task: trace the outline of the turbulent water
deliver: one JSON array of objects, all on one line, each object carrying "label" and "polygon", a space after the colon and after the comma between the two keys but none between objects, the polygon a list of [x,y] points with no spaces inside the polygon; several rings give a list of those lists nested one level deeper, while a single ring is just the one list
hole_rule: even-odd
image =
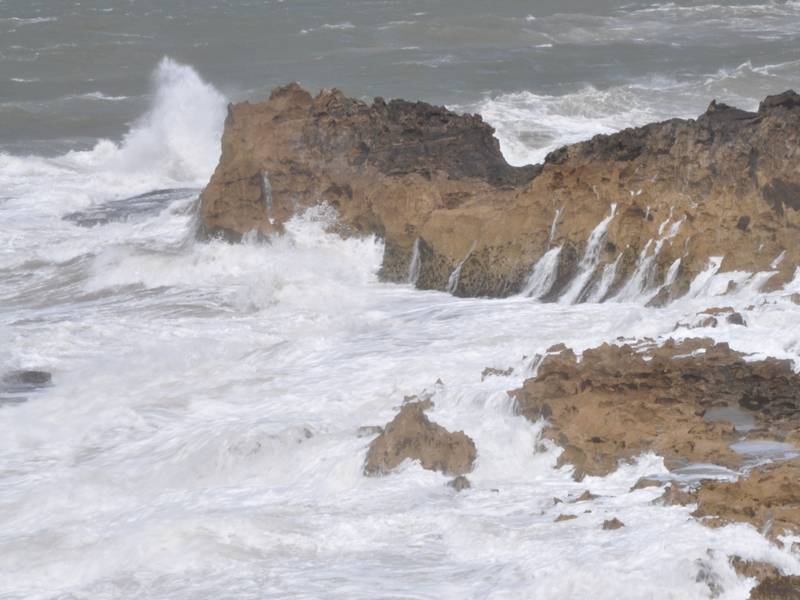
[{"label": "turbulent water", "polygon": [[[507,393],[533,372],[536,354],[561,341],[579,350],[621,337],[709,335],[743,351],[800,361],[800,309],[778,293],[760,294],[755,281],[720,299],[731,277],[745,283],[750,275],[717,276],[712,268],[694,283],[689,297],[664,309],[644,309],[644,297],[629,289],[624,302],[540,304],[548,273],[532,272],[529,294],[504,300],[461,299],[377,281],[383,249],[377,239],[343,240],[325,231],[334,215],[321,209],[292,220],[285,236],[260,244],[197,243],[194,238],[196,198],[216,164],[227,101],[265,94],[272,85],[297,78],[311,87],[336,84],[353,94],[418,97],[481,113],[496,126],[506,156],[516,164],[539,159],[557,145],[661,117],[698,114],[713,96],[751,109],[761,96],[800,84],[800,2],[769,3],[467,2],[460,1],[80,2],[0,0],[0,373],[35,368],[53,372],[51,385],[14,396],[0,395],[0,598],[637,598],[745,598],[753,582],[735,575],[727,556],[770,560],[789,573],[800,573],[799,555],[777,548],[744,524],[709,530],[688,517],[692,508],[654,506],[655,489],[628,490],[641,475],[668,475],[659,457],[649,455],[605,478],[573,482],[568,468],[554,469],[559,449],[538,444],[539,427],[516,415]],[[478,457],[470,491],[456,494],[441,475],[408,463],[392,476],[367,480],[361,472],[368,441],[358,428],[388,422],[406,395],[433,393],[432,420],[475,439]],[[673,331],[676,324],[715,304],[741,309],[749,325]],[[578,497],[587,488],[601,497],[566,509],[552,498]],[[515,367],[512,376],[480,377],[486,367]],[[599,529],[612,516],[627,524],[617,532]],[[553,523],[567,509],[580,518]]]}]

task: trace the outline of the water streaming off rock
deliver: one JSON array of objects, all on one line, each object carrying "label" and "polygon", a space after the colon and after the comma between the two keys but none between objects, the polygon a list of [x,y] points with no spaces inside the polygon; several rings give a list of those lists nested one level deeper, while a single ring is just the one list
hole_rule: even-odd
[{"label": "water streaming off rock", "polygon": [[[698,275],[685,299],[658,310],[643,306],[656,287],[643,254],[635,289],[607,303],[617,263],[606,265],[588,290],[613,208],[591,234],[577,276],[558,303],[540,303],[555,282],[560,247],[553,247],[531,268],[524,294],[502,300],[466,299],[377,281],[383,245],[376,237],[342,239],[330,231],[332,212],[318,209],[290,221],[283,236],[240,244],[196,241],[196,199],[216,165],[227,101],[262,97],[274,85],[297,79],[312,87],[339,85],[354,95],[419,98],[479,112],[496,128],[505,155],[516,164],[539,160],[559,145],[652,120],[701,113],[712,96],[751,109],[763,94],[797,86],[799,4],[554,2],[533,3],[324,2],[68,3],[6,0],[0,7],[0,375],[25,371],[51,373],[46,385],[2,383],[0,395],[0,595],[9,598],[463,598],[709,598],[713,593],[699,573],[713,573],[723,598],[744,598],[751,583],[735,574],[727,558],[734,554],[781,563],[787,572],[800,572],[798,559],[742,525],[709,530],[690,518],[691,508],[653,504],[658,489],[629,490],[641,476],[668,476],[661,458],[648,454],[607,477],[573,481],[568,468],[555,468],[559,449],[539,443],[540,428],[519,416],[507,391],[519,386],[549,347],[562,342],[578,351],[619,338],[685,336],[675,323],[723,301],[745,314],[748,327],[721,325],[704,333],[743,351],[799,361],[798,308],[787,296],[800,290],[800,276],[783,292],[760,292],[765,276],[742,273],[732,294],[719,256]],[[444,476],[407,464],[389,478],[367,479],[361,473],[369,439],[360,428],[388,423],[405,396],[431,393],[433,421],[474,438],[479,453],[469,492],[455,493]],[[587,489],[597,495],[577,519],[558,523],[553,497],[577,498]],[[419,241],[409,263],[408,282],[419,278]],[[787,448],[744,446],[759,459]],[[550,226],[550,245],[559,244],[559,207]],[[486,367],[515,369],[511,375],[480,377]],[[691,465],[681,475],[696,477],[718,468]],[[616,532],[601,529],[613,517],[627,524]],[[467,254],[451,275],[454,291]],[[265,211],[273,183],[264,175]],[[677,258],[665,278],[673,281],[681,264]]]},{"label": "water streaming off rock", "polygon": [[586,243],[586,247],[582,258],[578,266],[578,271],[567,289],[559,299],[560,303],[569,304],[578,302],[582,297],[599,261],[600,253],[605,239],[608,226],[616,214],[616,204],[612,204],[610,214],[593,229]]}]

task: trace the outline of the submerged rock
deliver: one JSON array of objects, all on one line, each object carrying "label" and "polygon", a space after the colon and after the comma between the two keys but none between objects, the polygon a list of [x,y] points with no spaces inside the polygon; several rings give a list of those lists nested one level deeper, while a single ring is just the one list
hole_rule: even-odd
[{"label": "submerged rock", "polygon": [[459,475],[449,482],[447,485],[452,488],[459,492],[471,488],[471,483],[469,479],[462,475]]},{"label": "submerged rock", "polygon": [[24,386],[33,388],[46,386],[51,383],[52,377],[51,373],[45,371],[29,370],[21,370],[9,373],[3,376],[2,380],[4,384],[12,386]]},{"label": "submerged rock", "polygon": [[602,526],[602,530],[616,530],[625,527],[625,524],[617,518],[615,517],[609,520],[605,520]]},{"label": "submerged rock", "polygon": [[724,317],[726,322],[732,324],[746,326],[745,318],[731,307],[727,306],[728,307],[716,307],[708,308],[699,315],[710,315],[721,318]]},{"label": "submerged rock", "polygon": [[747,577],[751,577],[756,579],[762,581],[770,577],[776,577],[780,576],[780,572],[778,568],[768,563],[745,560],[738,556],[733,556],[731,559],[731,565],[738,574]]},{"label": "submerged rock", "polygon": [[357,429],[356,434],[358,438],[367,437],[371,437],[379,435],[383,433],[384,429],[379,426],[362,426]]},{"label": "submerged rock", "polygon": [[425,411],[433,405],[429,401],[412,401],[403,405],[400,411],[379,436],[370,443],[364,467],[365,474],[371,476],[386,474],[407,459],[418,460],[423,468],[453,475],[463,475],[471,470],[477,454],[474,441],[462,432],[450,432],[427,418]]},{"label": "submerged rock", "polygon": [[483,381],[488,377],[496,376],[499,377],[506,377],[511,375],[514,371],[513,367],[502,369],[487,367],[482,371],[481,377],[481,381]]},{"label": "submerged rock", "polygon": [[185,188],[156,190],[129,198],[110,200],[82,211],[70,213],[64,216],[64,220],[71,221],[82,227],[93,227],[114,222],[136,220],[144,217],[156,215],[178,200],[189,200],[197,197],[200,190]]},{"label": "submerged rock", "polygon": [[52,380],[52,376],[49,372],[37,370],[19,370],[6,373],[0,380],[0,406],[20,404],[26,402],[28,398],[24,395],[33,392],[50,385]]},{"label": "submerged rock", "polygon": [[738,312],[734,312],[726,316],[726,321],[731,324],[746,326],[746,322],[743,316]]},{"label": "submerged rock", "polygon": [[722,319],[729,324],[747,326],[745,319],[741,314],[730,307],[725,307],[721,308],[711,308],[696,314],[693,318],[687,321],[682,321],[676,324],[675,329],[683,328],[689,329],[708,328],[716,328]]},{"label": "submerged rock", "polygon": [[687,292],[694,277],[702,271],[777,271],[769,285],[775,288],[792,277],[800,256],[795,234],[800,223],[800,99],[793,91],[766,99],[754,114],[713,102],[697,120],[674,119],[595,138],[554,151],[541,166],[512,167],[503,159],[492,128],[475,115],[460,115],[430,104],[376,98],[372,104],[349,98],[337,90],[324,90],[314,97],[295,83],[275,90],[266,102],[231,105],[225,126],[220,163],[201,199],[201,235],[237,240],[254,229],[265,236],[281,232],[288,218],[322,202],[338,210],[338,231],[344,235],[378,235],[386,243],[381,278],[390,281],[412,281],[417,287],[444,290],[463,296],[504,296],[521,291],[540,259],[550,250],[559,249],[539,297],[553,301],[568,292],[570,301],[639,296],[645,289],[659,306]]},{"label": "submerged rock", "polygon": [[543,417],[550,423],[543,434],[564,448],[558,464],[574,464],[577,474],[604,475],[615,469],[621,460],[629,460],[647,451],[653,451],[665,458],[669,467],[691,463],[711,463],[734,467],[740,465],[743,457],[729,446],[741,437],[730,422],[710,422],[703,418],[707,409],[720,406],[740,407],[752,412],[758,422],[776,427],[785,433],[796,428],[800,414],[800,376],[794,372],[790,361],[771,359],[747,362],[744,355],[707,339],[690,339],[679,343],[670,341],[659,347],[652,344],[614,346],[607,344],[584,352],[580,361],[570,349],[545,356],[535,376],[513,393],[522,414],[533,421]]},{"label": "submerged rock", "polygon": [[664,494],[653,502],[664,505],[683,505],[696,504],[697,500],[697,491],[685,486],[682,486],[676,482],[672,482],[665,487]]},{"label": "submerged rock", "polygon": [[567,514],[560,514],[557,518],[556,516],[555,522],[562,522],[577,519],[577,515]]},{"label": "submerged rock", "polygon": [[647,488],[654,487],[662,487],[664,484],[664,482],[659,480],[648,478],[640,478],[630,489],[630,491],[634,491]]}]

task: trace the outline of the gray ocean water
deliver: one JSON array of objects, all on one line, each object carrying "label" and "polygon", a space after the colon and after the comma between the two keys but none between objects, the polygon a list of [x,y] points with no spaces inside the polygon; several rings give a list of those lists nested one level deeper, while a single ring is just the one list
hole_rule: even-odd
[{"label": "gray ocean water", "polygon": [[655,97],[631,98],[621,101],[639,103],[640,113],[627,117],[636,123],[649,115],[694,113],[703,108],[712,95],[750,105],[757,97],[798,84],[800,57],[800,5],[792,1],[649,2],[640,0],[499,0],[491,2],[468,0],[216,0],[170,1],[126,0],[62,2],[51,0],[1,0],[0,15],[0,149],[55,154],[74,148],[91,146],[98,137],[119,139],[127,124],[145,111],[153,68],[164,55],[192,66],[233,100],[263,97],[272,86],[296,80],[312,88],[337,86],[352,95],[398,97],[471,107],[484,99],[514,92],[560,97],[574,94],[589,87],[602,91],[629,85],[655,91]]},{"label": "gray ocean water", "polygon": [[[632,489],[639,478],[732,478],[737,473],[710,464],[669,472],[660,457],[648,452],[608,476],[575,481],[569,466],[558,467],[559,447],[541,439],[542,425],[520,417],[508,392],[534,373],[536,355],[561,342],[579,352],[607,341],[707,336],[753,356],[785,358],[800,368],[800,309],[787,295],[800,292],[800,270],[785,290],[761,293],[758,274],[702,272],[686,297],[661,309],[646,308],[647,294],[597,304],[541,303],[524,295],[500,300],[456,297],[377,280],[384,249],[380,239],[343,239],[329,232],[334,214],[323,206],[290,220],[283,235],[264,243],[197,242],[196,200],[218,161],[227,102],[266,96],[273,86],[296,80],[312,89],[337,85],[350,95],[421,99],[479,113],[496,128],[505,157],[517,164],[538,160],[559,145],[652,120],[701,114],[712,98],[753,109],[764,95],[800,86],[800,2],[680,2],[408,0],[108,0],[0,0],[0,600],[206,599],[491,600],[745,600],[756,582],[733,571],[731,556],[768,563],[800,576],[800,556],[791,544],[781,548],[744,524],[709,529],[691,517],[692,507],[662,505],[659,488]],[[370,428],[389,422],[406,396],[431,396],[430,420],[474,439],[478,454],[469,490],[456,494],[445,476],[408,461],[386,478],[363,476]],[[675,329],[711,306],[734,306],[748,324]],[[14,372],[33,369],[50,373],[37,384],[21,385]],[[601,527],[610,518],[626,524],[613,532]]]}]

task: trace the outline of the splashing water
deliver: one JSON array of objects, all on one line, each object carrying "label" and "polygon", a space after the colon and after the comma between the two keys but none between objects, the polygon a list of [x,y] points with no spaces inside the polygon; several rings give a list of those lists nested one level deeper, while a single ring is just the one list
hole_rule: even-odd
[{"label": "splashing water", "polygon": [[621,252],[612,263],[605,265],[598,285],[591,291],[590,295],[587,299],[588,302],[601,302],[605,300],[615,280],[618,266],[622,256]]},{"label": "splashing water", "polygon": [[561,251],[561,247],[556,247],[551,249],[540,258],[535,265],[527,281],[523,290],[522,295],[530,298],[539,299],[545,296],[551,289],[556,280],[558,273],[558,263]]},{"label": "splashing water", "polygon": [[569,287],[558,301],[563,304],[572,304],[580,300],[591,277],[598,263],[602,246],[605,240],[608,226],[615,216],[617,205],[612,203],[609,216],[602,220],[591,233],[587,241],[586,249],[578,268],[578,272]]},{"label": "splashing water", "polygon": [[153,78],[155,91],[153,106],[150,112],[142,118],[124,138],[121,146],[116,154],[109,158],[108,167],[131,172],[160,173],[162,178],[172,181],[204,184],[216,165],[219,155],[218,144],[208,142],[218,139],[225,116],[226,99],[201,79],[193,69],[165,58],[157,68]]},{"label": "splashing water", "polygon": [[553,221],[550,228],[548,239],[548,247],[552,245],[556,233],[557,227],[562,210],[561,207],[556,210]]},{"label": "splashing water", "polygon": [[447,288],[447,292],[451,294],[455,293],[458,287],[463,266],[470,257],[475,248],[476,244],[474,241],[469,250],[462,260],[458,263],[448,279]]},{"label": "splashing water", "polygon": [[418,280],[421,266],[420,246],[421,242],[420,238],[416,238],[412,250],[412,256],[409,265],[407,281],[412,285],[415,286]]},{"label": "splashing water", "polygon": [[[0,365],[2,369],[43,367],[53,373],[53,383],[17,406],[0,408],[0,588],[8,598],[90,597],[101,598],[297,597],[362,598],[386,597],[709,598],[710,590],[698,577],[700,568],[714,575],[727,597],[745,597],[752,584],[733,572],[728,556],[771,561],[790,573],[800,573],[799,560],[742,525],[709,530],[690,518],[691,508],[653,504],[657,489],[629,490],[641,476],[667,474],[661,458],[647,454],[607,477],[574,482],[568,468],[555,468],[559,449],[540,444],[541,427],[518,416],[508,392],[531,374],[531,357],[562,341],[578,352],[620,336],[666,338],[680,319],[716,301],[718,260],[684,301],[656,311],[637,304],[542,305],[522,296],[500,300],[464,299],[377,281],[384,248],[376,238],[342,239],[328,231],[335,214],[322,206],[288,221],[285,234],[266,243],[195,243],[191,193],[161,194],[162,201],[124,216],[124,198],[164,187],[200,185],[209,175],[218,154],[225,99],[188,67],[166,60],[156,69],[153,106],[120,143],[100,142],[92,151],[51,158],[0,155],[0,221],[7,233],[0,248]],[[407,463],[391,476],[370,480],[361,474],[368,438],[359,428],[389,422],[405,395],[432,393],[431,420],[473,437],[479,451],[470,491],[456,495],[444,476]],[[798,307],[777,294],[758,296],[772,303],[747,309],[756,291],[743,289],[731,302],[747,314],[748,328],[721,326],[708,334],[736,349],[799,360]],[[88,229],[62,217],[72,212],[113,203],[116,218]],[[577,519],[559,524],[553,498],[575,498],[587,489],[601,497],[584,504]],[[533,297],[550,289],[558,248],[527,285]],[[592,271],[612,212],[590,235],[582,265]],[[480,378],[485,366],[514,367],[512,375]],[[601,522],[616,516],[627,525],[617,532],[602,531]]]}]

